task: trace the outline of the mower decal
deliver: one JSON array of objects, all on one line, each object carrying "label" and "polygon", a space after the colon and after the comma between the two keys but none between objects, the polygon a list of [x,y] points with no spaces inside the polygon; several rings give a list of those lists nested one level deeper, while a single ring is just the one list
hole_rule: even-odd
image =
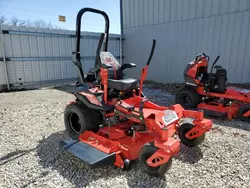
[{"label": "mower decal", "polygon": [[162,117],[163,121],[164,121],[165,125],[168,125],[172,123],[177,120],[178,120],[178,116],[176,112],[172,110],[165,110],[164,112],[165,116]]},{"label": "mower decal", "polygon": [[106,62],[112,62],[111,58],[107,57],[105,58]]},{"label": "mower decal", "polygon": [[90,102],[93,104],[97,105],[98,106],[102,106],[102,105],[98,99],[93,95],[88,93],[83,92],[79,92],[79,94],[85,96],[89,101]]},{"label": "mower decal", "polygon": [[113,61],[112,63],[112,60],[109,58],[104,59],[106,60],[106,63],[105,64],[111,65],[113,67],[114,77],[117,78],[116,71],[116,65]]},{"label": "mower decal", "polygon": [[111,65],[114,71],[114,77],[117,78],[116,71],[117,73],[117,71],[121,66],[111,53],[107,52],[101,52],[101,55],[100,53],[102,64],[106,64]]}]

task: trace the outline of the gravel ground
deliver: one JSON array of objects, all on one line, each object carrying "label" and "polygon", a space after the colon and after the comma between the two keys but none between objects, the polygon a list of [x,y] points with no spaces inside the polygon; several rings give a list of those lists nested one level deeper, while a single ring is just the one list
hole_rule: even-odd
[{"label": "gravel ground", "polygon": [[[250,125],[239,121],[222,121],[213,119],[214,124],[212,131],[208,133],[204,143],[198,147],[192,148],[181,146],[181,152],[173,161],[172,167],[168,172],[164,178],[157,178],[151,177],[141,172],[138,163],[135,163],[130,171],[122,171],[111,166],[95,169],[90,169],[87,165],[63,150],[59,146],[59,141],[67,137],[64,132],[63,115],[65,104],[74,97],[62,90],[70,91],[70,87],[63,87],[55,89],[50,89],[5,93],[0,93],[0,187],[157,187],[250,187]],[[162,90],[149,87],[145,87],[144,93],[151,99],[160,104],[169,105],[173,103],[174,96]]]}]

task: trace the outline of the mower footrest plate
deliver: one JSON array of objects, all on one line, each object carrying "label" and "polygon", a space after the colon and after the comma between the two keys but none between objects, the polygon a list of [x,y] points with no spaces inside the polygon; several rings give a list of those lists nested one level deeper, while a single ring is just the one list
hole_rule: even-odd
[{"label": "mower footrest plate", "polygon": [[73,140],[69,139],[71,140],[65,140],[61,142],[62,147],[72,154],[90,165],[90,166],[94,168],[103,165],[110,165],[114,163],[116,158],[116,154],[115,153],[107,154],[85,143],[77,140]]}]

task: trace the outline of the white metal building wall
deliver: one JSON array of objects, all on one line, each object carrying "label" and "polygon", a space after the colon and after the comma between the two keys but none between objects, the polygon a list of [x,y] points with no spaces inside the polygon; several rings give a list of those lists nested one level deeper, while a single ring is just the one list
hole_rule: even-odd
[{"label": "white metal building wall", "polygon": [[249,58],[250,50],[250,0],[122,0],[122,23],[124,40],[124,52],[125,58],[124,62],[133,62],[137,64],[139,68],[131,70],[131,76],[139,76],[140,69],[146,62],[153,37],[157,41],[155,53],[149,69],[148,79],[164,83],[179,82],[183,82],[183,72],[187,64],[194,59],[197,54],[204,52],[210,56],[212,62],[220,53],[221,57],[218,63],[227,69],[229,82],[234,83],[243,83],[250,82],[250,62]]},{"label": "white metal building wall", "polygon": [[[1,29],[5,34],[0,33],[0,90],[7,85],[5,65],[3,57],[6,57],[7,73],[11,87],[37,87],[68,83],[74,81],[78,76],[76,67],[72,64],[72,53],[75,49],[75,31],[59,30],[39,29],[22,27],[18,27],[2,25]],[[84,36],[81,40],[81,54],[84,71],[88,71],[94,64],[96,52],[96,49],[100,35],[100,33],[95,33],[85,32],[81,35]],[[119,58],[120,54],[120,35],[110,34],[108,49],[115,57]]]}]

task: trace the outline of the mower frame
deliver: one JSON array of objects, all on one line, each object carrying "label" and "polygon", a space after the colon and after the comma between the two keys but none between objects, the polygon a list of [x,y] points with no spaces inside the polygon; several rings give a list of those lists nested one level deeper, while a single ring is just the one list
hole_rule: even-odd
[{"label": "mower frame", "polygon": [[[204,68],[204,73],[208,73],[208,64],[210,57],[203,53],[196,56],[195,60],[188,64],[184,72],[185,85],[176,95],[176,103],[179,103],[185,107],[190,108],[197,108],[201,110],[204,110],[207,115],[219,116],[223,116],[229,119],[233,119],[239,117],[243,120],[250,122],[250,106],[247,111],[241,112],[240,109],[244,106],[250,104],[250,90],[242,89],[230,86],[225,88],[223,92],[218,92],[214,91],[209,88],[210,82],[210,77],[208,77],[208,84],[201,83],[201,80],[197,79],[197,75],[199,74],[199,68]],[[179,99],[182,92],[188,89],[192,89],[196,93],[195,96],[196,98],[199,97],[201,98],[198,104],[190,106],[187,105]],[[217,56],[211,67],[210,74],[214,74],[212,72],[215,65],[220,57],[221,56]],[[224,103],[225,100],[227,100],[227,104]],[[222,68],[221,65],[217,67]]]},{"label": "mower frame", "polygon": [[[200,137],[204,138],[205,132],[209,131],[212,127],[211,120],[204,119],[203,112],[199,111],[185,110],[178,104],[168,107],[158,105],[148,100],[142,92],[143,84],[147,74],[150,63],[154,53],[156,41],[154,39],[151,50],[146,66],[142,70],[139,86],[128,90],[116,91],[115,96],[110,94],[109,81],[109,68],[112,67],[101,63],[100,55],[101,47],[105,41],[103,51],[107,53],[109,30],[109,19],[106,13],[102,11],[90,8],[84,8],[79,11],[76,21],[76,49],[73,53],[73,62],[78,68],[80,81],[77,83],[75,93],[76,99],[70,102],[65,110],[64,117],[66,129],[67,133],[75,140],[66,140],[62,142],[65,149],[94,167],[104,164],[113,164],[119,168],[128,169],[130,162],[139,158],[140,163],[143,167],[144,171],[153,176],[162,176],[168,170],[171,163],[171,158],[180,151],[180,141],[175,138],[177,134],[181,134],[181,136],[196,142],[192,142],[189,146],[194,146],[200,143],[198,141]],[[105,33],[102,33],[97,47],[95,67],[90,73],[84,74],[80,60],[80,32],[82,15],[87,12],[101,14],[105,19]],[[192,127],[185,131],[178,131],[181,126],[180,121],[183,118],[193,118],[193,123]],[[79,116],[75,124],[79,125],[73,134],[70,126],[73,122],[69,122],[73,114]],[[89,122],[94,122],[101,116],[100,124],[94,129],[94,123],[89,125]],[[132,68],[135,64],[127,64],[126,68]],[[93,76],[100,79],[90,80]]]}]

